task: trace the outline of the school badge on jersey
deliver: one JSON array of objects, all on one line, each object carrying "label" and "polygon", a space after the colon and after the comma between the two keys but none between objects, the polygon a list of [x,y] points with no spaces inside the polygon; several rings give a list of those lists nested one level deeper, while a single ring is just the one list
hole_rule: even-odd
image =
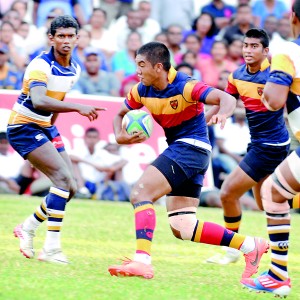
[{"label": "school badge on jersey", "polygon": [[259,96],[262,96],[263,92],[263,87],[257,87],[257,91]]},{"label": "school badge on jersey", "polygon": [[171,100],[170,103],[171,107],[175,110],[177,109],[178,105],[178,100]]}]

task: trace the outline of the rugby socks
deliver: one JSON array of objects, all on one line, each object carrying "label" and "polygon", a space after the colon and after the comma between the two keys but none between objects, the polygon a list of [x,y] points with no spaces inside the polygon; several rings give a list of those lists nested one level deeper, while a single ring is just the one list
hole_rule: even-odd
[{"label": "rugby socks", "polygon": [[224,216],[225,226],[225,228],[237,233],[239,230],[240,225],[242,217],[242,215],[240,215],[236,217],[230,217]]},{"label": "rugby socks", "polygon": [[291,209],[299,209],[300,207],[300,194],[296,194],[293,198],[293,199],[288,200],[288,202],[290,206]]},{"label": "rugby socks", "polygon": [[267,229],[269,236],[270,241],[271,257],[271,264],[270,268],[268,272],[270,276],[280,281],[284,281],[288,279],[288,273],[287,269],[288,255],[289,239],[290,223],[288,219],[286,224],[276,225],[269,225],[268,223]]},{"label": "rugby socks", "polygon": [[61,249],[60,234],[61,227],[62,227],[66,204],[69,197],[69,192],[59,188],[51,187],[49,193],[46,198],[48,219],[47,222],[47,232],[44,247],[46,251],[54,249]]},{"label": "rugby socks", "polygon": [[245,253],[247,253],[253,250],[255,245],[253,238],[249,238],[243,235],[236,233],[221,226],[217,224],[209,222],[202,222],[198,220],[197,221],[191,241],[201,243],[209,244],[214,245],[225,246],[233,248],[240,250]]},{"label": "rugby socks", "polygon": [[153,205],[152,201],[144,201],[134,205],[135,220],[136,238],[136,252],[134,258],[135,262],[136,261],[142,262],[146,264],[151,264],[151,250],[153,234],[155,229],[156,223],[156,214]]},{"label": "rugby socks", "polygon": [[42,203],[36,209],[35,213],[30,216],[24,221],[23,225],[23,229],[26,231],[36,231],[36,230],[41,224],[43,222],[47,219],[47,215],[46,211],[47,207],[46,202],[46,198],[43,198]]}]

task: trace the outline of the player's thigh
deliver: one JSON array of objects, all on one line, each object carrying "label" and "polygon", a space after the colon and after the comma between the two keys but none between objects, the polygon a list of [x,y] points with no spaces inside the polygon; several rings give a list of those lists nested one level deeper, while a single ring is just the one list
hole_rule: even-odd
[{"label": "player's thigh", "polygon": [[[271,176],[275,177],[278,182],[284,187],[289,190],[295,193],[300,192],[300,146],[295,151],[290,154],[277,168],[275,171],[275,176],[271,175]],[[278,202],[282,202],[286,200],[284,197],[276,188],[272,188],[272,197],[273,201]]]},{"label": "player's thigh", "polygon": [[199,205],[200,200],[197,198],[182,196],[168,196],[166,199],[166,204],[167,210],[168,212],[184,208],[193,207],[198,207]]},{"label": "player's thigh", "polygon": [[65,162],[57,150],[50,141],[48,141],[28,154],[27,157],[31,164],[46,175],[52,180],[58,173],[62,173],[61,175],[65,177],[70,177],[70,172]]},{"label": "player's thigh", "polygon": [[224,197],[224,195],[229,195],[235,198],[239,198],[241,196],[253,187],[256,183],[248,174],[246,174],[238,165],[226,178],[221,187],[221,193]]},{"label": "player's thigh", "polygon": [[254,185],[252,189],[254,197],[258,206],[261,209],[259,210],[263,210],[263,208],[261,194],[261,188],[263,183],[267,178],[269,176],[266,177],[258,182],[256,185]]},{"label": "player's thigh", "polygon": [[165,195],[171,191],[171,187],[168,181],[165,177],[155,166],[149,165],[141,177],[134,186],[131,192],[131,201],[133,204],[137,202],[147,200],[151,201],[155,201]]}]

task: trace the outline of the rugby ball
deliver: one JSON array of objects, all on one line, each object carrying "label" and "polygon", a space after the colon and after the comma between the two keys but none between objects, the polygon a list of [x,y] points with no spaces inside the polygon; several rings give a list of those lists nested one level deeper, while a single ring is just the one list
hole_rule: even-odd
[{"label": "rugby ball", "polygon": [[140,131],[143,131],[144,135],[148,138],[151,136],[153,128],[153,122],[151,116],[146,112],[142,110],[131,110],[124,115],[122,122],[122,128],[123,126],[129,135],[136,133]]}]

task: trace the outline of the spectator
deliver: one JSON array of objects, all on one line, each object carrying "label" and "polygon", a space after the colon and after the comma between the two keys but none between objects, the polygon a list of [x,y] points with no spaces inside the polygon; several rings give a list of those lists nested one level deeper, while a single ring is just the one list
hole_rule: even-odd
[{"label": "spectator", "polygon": [[277,31],[278,25],[278,19],[273,15],[268,15],[265,19],[264,23],[263,28],[267,33],[271,41],[273,34]]},{"label": "spectator", "polygon": [[138,3],[138,7],[137,9],[140,13],[142,20],[142,25],[143,35],[147,35],[148,36],[143,39],[143,43],[149,42],[154,40],[155,35],[161,32],[161,27],[157,20],[151,18],[151,8],[152,10],[151,2],[148,0],[143,0]]},{"label": "spectator", "polygon": [[111,67],[113,72],[115,72],[115,73],[118,78],[120,82],[126,77],[135,73],[136,73],[136,68],[135,61],[136,51],[141,47],[142,43],[141,37],[139,33],[135,31],[133,31],[128,35],[125,49],[117,52],[116,53],[112,58]]},{"label": "spectator", "polygon": [[196,65],[199,59],[200,62],[200,51],[202,43],[200,37],[193,33],[189,33],[184,39],[182,44],[183,52],[180,51],[179,53],[175,55],[174,60],[175,58],[175,63],[177,64],[181,63],[183,59],[183,56],[188,50],[196,55]]},{"label": "spectator", "polygon": [[126,97],[132,87],[139,82],[140,82],[140,80],[136,73],[134,74],[133,74],[124,78],[121,83],[120,91],[119,92],[119,96],[124,97]]},{"label": "spectator", "polygon": [[118,15],[117,17],[120,17],[127,14],[132,8],[133,2],[135,1],[131,0],[118,0],[120,3]]},{"label": "spectator", "polygon": [[21,89],[22,79],[20,74],[14,66],[10,65],[8,61],[9,59],[9,51],[8,47],[4,44],[0,42],[0,89],[5,89],[16,90]]},{"label": "spectator", "polygon": [[8,21],[3,21],[1,25],[0,26],[0,41],[8,47],[9,51],[9,62],[14,65],[22,72],[28,62],[28,56],[27,56],[24,48],[18,47],[15,44],[13,39],[14,35],[14,28],[12,24]]},{"label": "spectator", "polygon": [[105,11],[107,16],[105,26],[107,28],[109,28],[112,23],[112,22],[116,20],[119,14],[120,6],[120,2],[117,0],[102,0],[98,2],[101,2],[100,7]]},{"label": "spectator", "polygon": [[114,74],[107,71],[101,70],[102,59],[99,54],[99,50],[95,48],[87,48],[85,54],[85,59],[84,63],[85,67],[85,71],[82,72],[77,84],[72,88],[85,94],[97,95],[112,96],[118,96],[118,92],[120,87],[120,83],[118,79]]},{"label": "spectator", "polygon": [[21,20],[24,21],[30,22],[31,21],[27,19],[28,11],[28,1],[24,0],[14,0],[11,5],[10,10],[17,11],[19,14]]},{"label": "spectator", "polygon": [[193,67],[189,64],[184,62],[179,64],[175,67],[176,71],[182,72],[186,74],[191,77],[193,76]]},{"label": "spectator", "polygon": [[100,134],[97,128],[91,127],[85,130],[84,145],[77,151],[75,150],[70,156],[74,167],[74,171],[77,182],[80,195],[79,196],[91,197],[93,195],[100,194],[104,187],[104,182],[110,178],[128,162],[124,160],[119,156],[112,154],[105,150],[101,147]]},{"label": "spectator", "polygon": [[154,38],[154,41],[160,42],[164,44],[168,47],[169,47],[167,36],[166,32],[164,31],[160,31],[162,32],[157,33]]},{"label": "spectator", "polygon": [[231,173],[232,171],[239,163],[243,158],[247,151],[247,146],[250,141],[250,137],[249,128],[246,121],[245,112],[245,108],[237,108],[234,114],[234,118],[232,122],[228,122],[227,126],[224,130],[220,130],[218,127],[214,127],[216,148],[214,149],[213,164],[214,176],[217,188],[220,188],[223,180],[225,179],[224,175]]},{"label": "spectator", "polygon": [[91,37],[90,42],[91,46],[95,47],[101,50],[105,55],[107,59],[110,59],[112,55],[116,52],[117,48],[117,44],[115,39],[114,39],[109,31],[105,26],[107,14],[106,13],[103,9],[99,8],[94,8],[90,19],[89,24],[89,25],[85,27],[90,31],[90,35]]},{"label": "spectator", "polygon": [[243,40],[239,38],[235,38],[233,39],[232,39],[228,46],[228,52],[227,59],[232,62],[236,64],[237,67],[244,63],[243,54],[242,55]]},{"label": "spectator", "polygon": [[219,77],[217,87],[219,89],[225,91],[225,90],[227,86],[228,81],[228,77],[230,73],[228,70],[223,70],[222,72],[221,70]]},{"label": "spectator", "polygon": [[281,38],[287,41],[292,39],[292,34],[291,25],[289,21],[289,17],[287,16],[283,16],[285,17],[280,18],[278,22],[278,24],[277,31]]},{"label": "spectator", "polygon": [[191,32],[197,35],[201,39],[202,43],[201,50],[200,48],[200,53],[205,55],[210,56],[211,52],[211,47],[215,40],[215,37],[218,32],[214,19],[211,14],[204,12],[203,12],[195,19],[192,27],[192,31],[190,32],[185,33],[185,37],[186,36]]},{"label": "spectator", "polygon": [[[215,187],[211,190],[203,190],[201,193],[200,203],[199,206],[207,207],[211,207],[222,208],[222,203],[220,199],[220,189],[216,187]],[[245,194],[239,199],[239,200],[243,209],[243,210],[260,211],[260,210],[257,205],[255,200],[251,195]]]},{"label": "spectator", "polygon": [[291,27],[290,22],[288,17],[282,17],[282,18],[278,20],[278,22],[277,31],[276,31],[272,34],[272,38],[270,40],[270,46],[269,44],[270,52],[271,57],[272,55],[272,54],[275,50],[281,48],[279,47],[284,47],[284,45],[286,42],[291,40]]},{"label": "spectator", "polygon": [[236,11],[235,7],[230,5],[225,4],[224,1],[220,0],[212,0],[211,3],[210,3],[202,8],[201,13],[208,13],[213,16],[214,19],[218,28],[221,29],[229,25],[230,21],[231,17],[232,18]]},{"label": "spectator", "polygon": [[40,53],[42,51],[48,50],[50,45],[49,44],[48,34],[51,22],[53,21],[55,17],[59,16],[64,14],[64,11],[60,8],[54,8],[56,9],[52,9],[46,17],[45,19],[45,23],[41,26],[37,28],[37,33],[34,38],[35,38],[35,42],[31,44],[35,44],[35,50],[30,53],[31,56],[34,57]]},{"label": "spectator", "polygon": [[9,143],[5,132],[0,132],[0,193],[19,193],[19,186],[14,179],[17,177],[20,172],[23,162],[22,158],[15,152],[9,152]]},{"label": "spectator", "polygon": [[195,53],[189,50],[188,51],[184,53],[182,57],[182,62],[180,63],[185,63],[189,64],[192,68],[193,69],[192,76],[194,79],[198,80],[202,80],[202,76],[200,71],[196,68],[198,68],[198,55]]},{"label": "spectator", "polygon": [[70,15],[75,17],[81,26],[85,24],[85,20],[83,10],[81,5],[80,5],[78,0],[54,0],[50,1],[46,0],[33,0],[34,4],[33,9],[33,21],[36,26],[39,27],[43,26],[45,24],[47,16],[52,10],[56,8],[60,8],[63,12],[64,15]]},{"label": "spectator", "polygon": [[171,56],[171,60],[172,64],[176,64],[176,56],[177,56],[181,57],[184,51],[182,47],[181,43],[183,39],[183,30],[181,26],[177,24],[173,24],[168,27],[166,32],[167,38],[168,48],[170,52]]},{"label": "spectator", "polygon": [[152,18],[158,21],[162,29],[165,30],[171,25],[176,23],[186,30],[191,29],[191,25],[194,18],[194,0],[184,0],[186,1],[178,0],[151,0],[152,10],[151,14]]},{"label": "spectator", "polygon": [[9,10],[11,9],[11,6],[15,0],[0,0],[0,17],[2,20],[3,15]]},{"label": "spectator", "polygon": [[117,44],[117,47],[118,51],[123,50],[126,48],[126,40],[130,32],[135,31],[140,33],[141,35],[142,18],[140,12],[136,10],[129,10],[126,16],[123,16],[118,19],[113,23],[111,25],[109,29],[109,31],[112,36]]},{"label": "spectator", "polygon": [[247,4],[240,4],[237,8],[237,10],[235,19],[234,24],[223,31],[224,35],[220,34],[219,38],[224,38],[229,44],[235,39],[243,39],[245,33],[251,28],[255,27],[253,23],[253,17],[251,7]]},{"label": "spectator", "polygon": [[279,0],[256,0],[253,5],[252,8],[253,15],[254,15],[258,22],[259,23],[257,23],[259,27],[263,27],[264,25],[265,20],[268,15],[272,15],[279,19],[284,16],[288,16],[289,11],[287,7],[283,1]]},{"label": "spectator", "polygon": [[225,70],[232,72],[237,68],[235,63],[233,63],[227,59],[228,50],[228,46],[226,41],[220,40],[222,41],[215,41],[212,47],[211,57],[204,59],[200,61],[200,69],[202,76],[202,80],[206,83],[210,85],[215,87],[217,86],[219,77],[221,72]]}]

